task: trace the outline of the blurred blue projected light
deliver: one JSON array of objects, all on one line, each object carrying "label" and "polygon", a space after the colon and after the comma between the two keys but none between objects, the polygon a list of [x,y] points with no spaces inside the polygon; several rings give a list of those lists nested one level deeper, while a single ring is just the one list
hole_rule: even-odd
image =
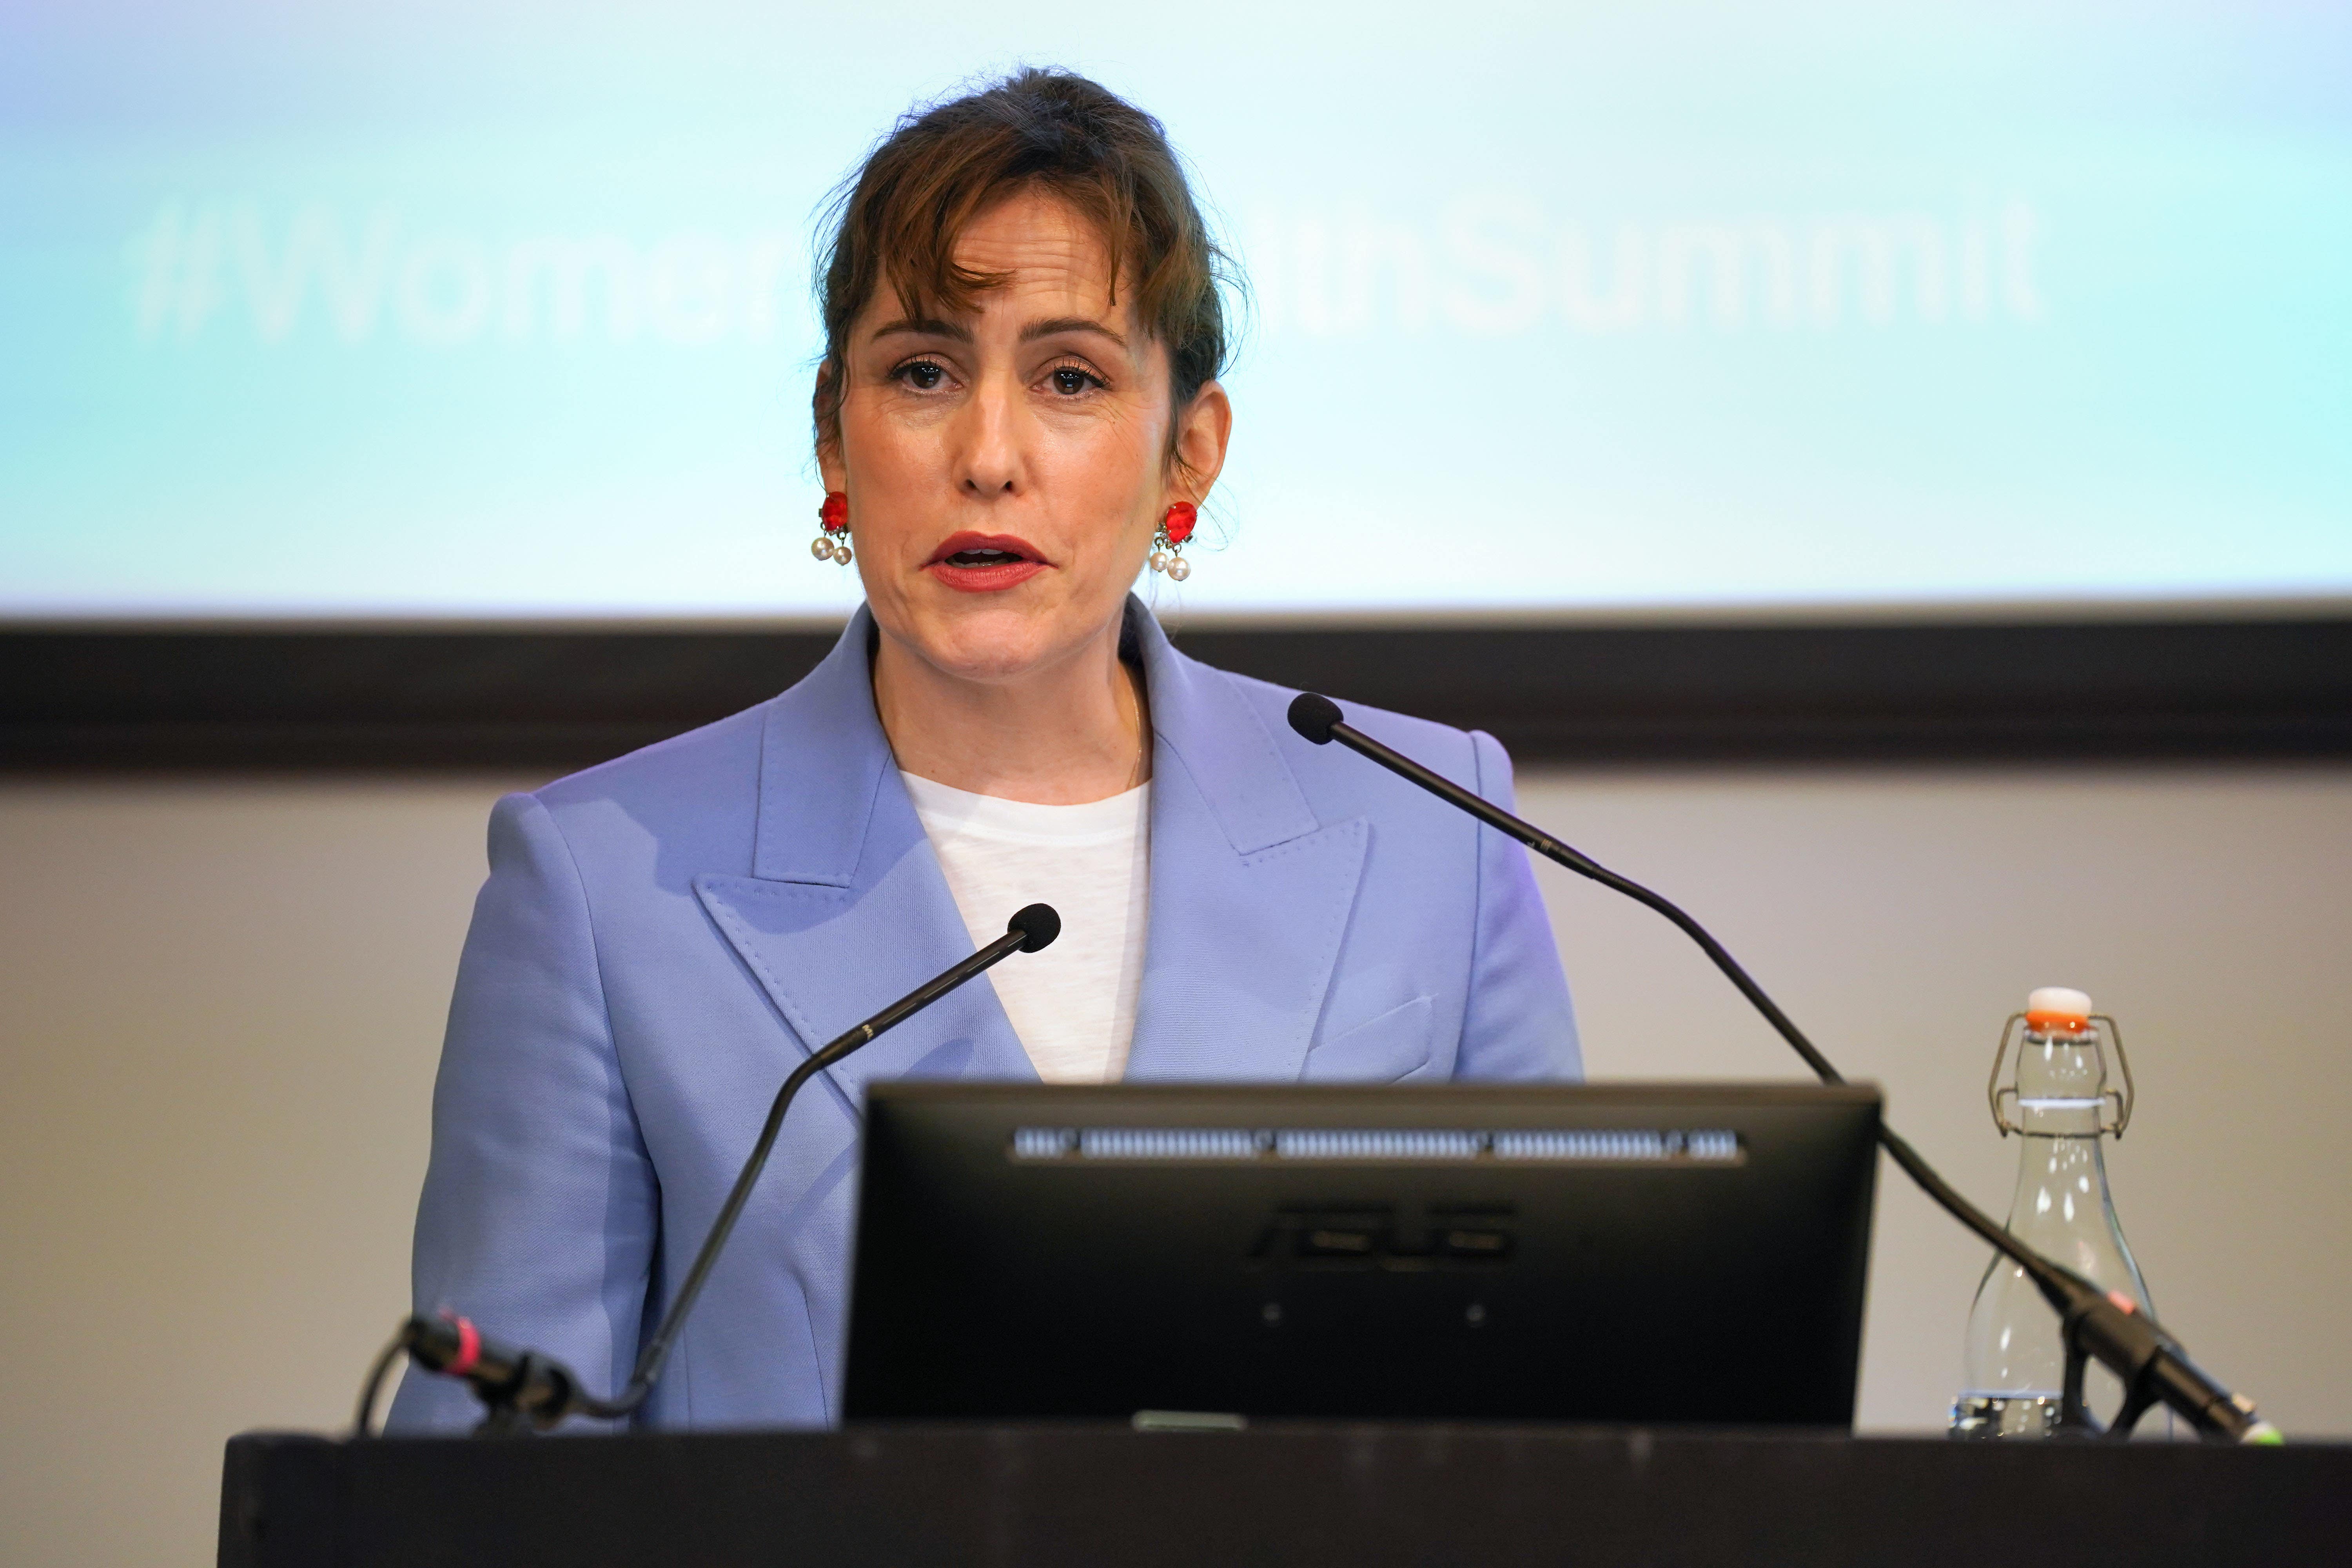
[{"label": "blurred blue projected light", "polygon": [[2231,5],[1548,6],[1440,23],[1426,8],[1198,6],[1179,27],[1161,12],[1040,5],[582,9],[520,0],[304,9],[248,0],[188,14],[34,3],[0,19],[0,616],[835,616],[856,600],[853,576],[807,556],[818,487],[807,454],[812,216],[827,191],[909,102],[1024,59],[1084,68],[1165,118],[1255,288],[1232,386],[1240,426],[1192,581],[1160,600],[1202,613],[1497,612],[2323,598],[2352,594],[2352,29],[2342,7]]}]

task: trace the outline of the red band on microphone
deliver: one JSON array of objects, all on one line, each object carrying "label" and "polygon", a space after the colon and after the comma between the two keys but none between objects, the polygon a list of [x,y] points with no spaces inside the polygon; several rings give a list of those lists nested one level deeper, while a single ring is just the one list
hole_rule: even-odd
[{"label": "red band on microphone", "polygon": [[445,1311],[442,1316],[455,1326],[460,1338],[457,1355],[441,1369],[445,1375],[462,1376],[473,1370],[478,1361],[481,1348],[481,1339],[478,1330],[467,1318]]}]

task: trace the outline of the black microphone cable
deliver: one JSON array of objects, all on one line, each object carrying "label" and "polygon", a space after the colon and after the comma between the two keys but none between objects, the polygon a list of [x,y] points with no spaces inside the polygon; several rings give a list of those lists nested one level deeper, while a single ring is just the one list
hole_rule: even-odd
[{"label": "black microphone cable", "polygon": [[467,1380],[488,1411],[482,1429],[489,1434],[551,1428],[573,1415],[613,1420],[633,1414],[649,1394],[699,1293],[723,1249],[768,1160],[792,1101],[808,1079],[1012,954],[1038,952],[1057,939],[1062,924],[1055,909],[1036,902],[1013,915],[1005,933],[806,1058],[788,1075],[772,1104],[761,1132],[671,1303],[642,1349],[627,1385],[609,1399],[588,1394],[572,1370],[550,1357],[488,1340],[468,1319],[448,1313],[410,1316],[372,1365],[360,1398],[352,1436],[361,1439],[373,1436],[373,1412],[384,1378],[404,1352],[432,1372]]},{"label": "black microphone cable", "polygon": [[[2261,1419],[2252,1401],[2223,1387],[2190,1363],[2176,1341],[2127,1298],[2112,1296],[2026,1246],[1958,1192],[1882,1119],[1877,1140],[1891,1158],[1934,1202],[2022,1268],[2059,1315],[2069,1354],[2063,1407],[2071,1424],[2088,1426],[2080,1387],[2084,1355],[2095,1356],[2116,1373],[2127,1392],[2109,1434],[2125,1436],[2151,1405],[2163,1402],[2208,1436],[2236,1442],[2277,1442],[2277,1430]],[[1339,705],[1318,694],[1302,693],[1289,705],[1288,722],[1301,737],[1319,746],[1336,741],[1567,868],[1642,903],[1665,918],[1690,937],[1825,1084],[1843,1084],[1845,1079],[1722,945],[1696,920],[1662,895],[1610,869],[1452,781],[1347,724]]]}]

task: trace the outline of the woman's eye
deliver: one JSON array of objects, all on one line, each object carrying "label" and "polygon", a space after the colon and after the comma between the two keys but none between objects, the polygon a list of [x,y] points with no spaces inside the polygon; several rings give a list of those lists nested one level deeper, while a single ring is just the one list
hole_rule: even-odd
[{"label": "woman's eye", "polygon": [[908,384],[918,390],[927,391],[935,390],[945,378],[945,370],[935,363],[918,361],[901,365],[895,374]]},{"label": "woman's eye", "polygon": [[1065,395],[1076,396],[1101,384],[1098,379],[1083,370],[1067,366],[1057,368],[1050,373],[1049,378],[1055,389]]}]

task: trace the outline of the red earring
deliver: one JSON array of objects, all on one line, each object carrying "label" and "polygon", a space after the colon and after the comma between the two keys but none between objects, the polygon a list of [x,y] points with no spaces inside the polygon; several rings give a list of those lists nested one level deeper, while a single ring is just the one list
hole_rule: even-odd
[{"label": "red earring", "polygon": [[819,508],[818,516],[822,531],[812,544],[812,555],[818,560],[831,560],[844,566],[851,563],[854,554],[846,541],[848,523],[848,510],[845,493],[839,491],[828,491]]},{"label": "red earring", "polygon": [[1181,552],[1182,545],[1193,533],[1197,520],[1197,508],[1189,502],[1177,502],[1170,506],[1157,531],[1154,550],[1149,558],[1149,566],[1156,573],[1164,572],[1171,581],[1181,583],[1189,577],[1191,569]]}]

